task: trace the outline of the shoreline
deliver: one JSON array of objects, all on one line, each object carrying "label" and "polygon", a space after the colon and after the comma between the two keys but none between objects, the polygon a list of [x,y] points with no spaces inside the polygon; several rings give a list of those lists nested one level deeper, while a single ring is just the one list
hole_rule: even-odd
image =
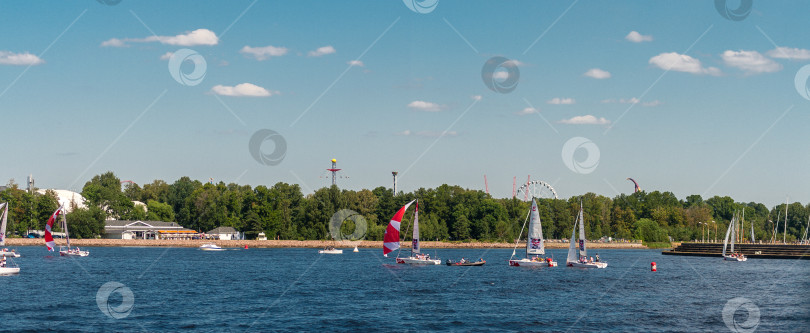
[{"label": "shoreline", "polygon": [[[268,240],[264,241],[256,240],[133,240],[111,239],[71,239],[71,245],[82,247],[197,247],[206,243],[214,243],[222,247],[231,248],[242,248],[246,246],[256,248],[324,248],[330,246],[341,248],[382,248],[382,241],[345,241],[337,242],[321,240],[309,240],[305,241],[291,240]],[[512,249],[516,244],[501,242],[474,242],[462,243],[438,241],[422,241],[423,248],[475,249],[496,248]],[[587,244],[590,249],[649,249],[641,243],[611,243],[589,242]],[[7,238],[5,247],[24,246],[44,246],[44,240],[40,238]],[[568,249],[569,242],[546,242],[544,246],[548,249]],[[66,242],[62,239],[55,239],[56,246],[65,246]],[[411,242],[401,242],[401,247],[408,250],[411,246]],[[526,242],[520,242],[518,248],[525,247]]]}]

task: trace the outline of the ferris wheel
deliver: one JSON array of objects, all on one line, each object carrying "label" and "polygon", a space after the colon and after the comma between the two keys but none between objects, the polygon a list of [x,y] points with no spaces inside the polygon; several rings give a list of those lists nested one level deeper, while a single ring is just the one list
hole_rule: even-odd
[{"label": "ferris wheel", "polygon": [[557,193],[551,185],[545,182],[537,180],[535,180],[524,184],[518,188],[516,194],[516,198],[525,201],[535,198],[558,199]]}]

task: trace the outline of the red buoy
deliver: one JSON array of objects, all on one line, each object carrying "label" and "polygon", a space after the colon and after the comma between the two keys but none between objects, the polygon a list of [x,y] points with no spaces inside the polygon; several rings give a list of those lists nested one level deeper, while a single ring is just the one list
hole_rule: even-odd
[{"label": "red buoy", "polygon": [[652,272],[656,272],[657,270],[657,266],[656,262],[651,262],[651,270]]},{"label": "red buoy", "polygon": [[244,249],[248,249],[248,245],[246,244],[244,247]]}]

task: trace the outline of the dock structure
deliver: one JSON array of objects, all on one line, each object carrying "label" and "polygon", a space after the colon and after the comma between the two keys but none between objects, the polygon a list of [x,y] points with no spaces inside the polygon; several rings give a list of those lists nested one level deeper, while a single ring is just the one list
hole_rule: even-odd
[{"label": "dock structure", "polygon": [[[752,259],[799,259],[810,260],[810,245],[771,244],[735,244],[735,252],[739,252]],[[704,256],[705,257],[722,257],[723,243],[683,243],[674,249],[662,251],[662,255]]]}]

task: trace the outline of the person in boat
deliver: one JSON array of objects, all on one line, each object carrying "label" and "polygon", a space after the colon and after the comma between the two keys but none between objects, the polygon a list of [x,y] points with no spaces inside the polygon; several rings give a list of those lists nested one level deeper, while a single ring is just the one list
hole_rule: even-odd
[{"label": "person in boat", "polygon": [[598,252],[595,257],[595,262],[600,262],[600,258]]}]

